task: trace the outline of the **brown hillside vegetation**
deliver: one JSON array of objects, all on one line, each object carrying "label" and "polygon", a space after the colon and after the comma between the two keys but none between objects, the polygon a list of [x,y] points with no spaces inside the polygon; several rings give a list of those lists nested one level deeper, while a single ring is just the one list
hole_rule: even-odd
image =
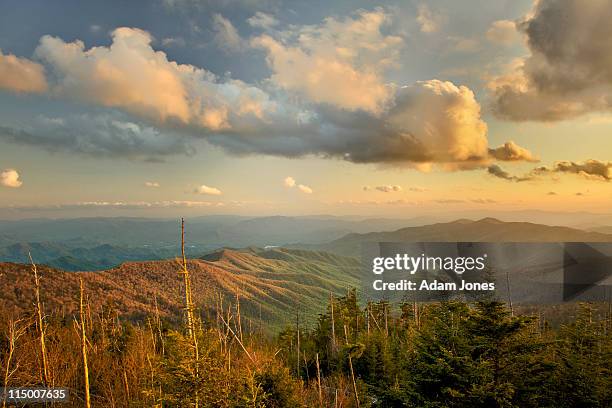
[{"label": "brown hillside vegetation", "polygon": [[[194,300],[198,305],[213,305],[220,297],[233,303],[238,294],[243,314],[248,318],[279,324],[293,317],[298,307],[304,312],[315,315],[331,292],[344,295],[347,288],[358,284],[359,264],[356,259],[338,256],[326,253],[275,248],[268,250],[255,249],[237,250],[224,249],[200,259],[192,259],[187,262],[192,277]],[[83,277],[92,307],[99,308],[106,304],[112,304],[124,316],[137,319],[155,312],[155,299],[162,317],[174,319],[179,316],[182,307],[180,265],[175,259],[166,261],[127,262],[114,269],[100,272],[67,272],[41,266],[43,299],[48,310],[60,310],[67,314],[73,314],[78,308],[76,294],[79,289],[79,278]],[[0,298],[0,309],[11,312],[20,312],[34,303],[33,282],[30,266],[11,263],[0,263],[0,285],[3,289],[3,294]]]}]

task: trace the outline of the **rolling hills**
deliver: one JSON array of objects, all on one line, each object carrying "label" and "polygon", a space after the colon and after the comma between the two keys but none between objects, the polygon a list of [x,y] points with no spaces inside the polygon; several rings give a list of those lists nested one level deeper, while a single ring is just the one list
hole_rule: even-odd
[{"label": "rolling hills", "polygon": [[[267,325],[278,325],[291,321],[299,308],[301,314],[314,318],[322,309],[331,292],[340,295],[346,293],[347,288],[357,286],[360,270],[358,260],[327,253],[277,248],[269,249],[250,248],[242,250],[224,249],[210,254],[201,259],[190,259],[187,264],[191,273],[194,299],[202,308],[204,313],[211,313],[220,295],[224,300],[225,309],[239,294],[242,313],[245,319],[255,321],[261,320]],[[126,262],[116,268],[99,272],[68,272],[52,268],[40,266],[46,311],[61,310],[67,314],[73,313],[77,308],[79,277],[83,277],[91,306],[97,308],[112,304],[124,316],[135,319],[154,313],[156,301],[161,315],[174,318],[180,315],[182,295],[182,278],[177,272],[180,267],[176,260]],[[33,279],[29,265],[2,263],[0,267],[0,285],[2,292],[0,299],[0,309],[7,312],[29,310],[34,300]]]}]

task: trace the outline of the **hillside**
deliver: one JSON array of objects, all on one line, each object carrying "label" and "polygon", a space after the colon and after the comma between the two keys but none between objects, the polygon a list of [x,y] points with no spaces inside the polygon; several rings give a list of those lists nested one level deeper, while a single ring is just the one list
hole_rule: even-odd
[{"label": "hillside", "polygon": [[132,248],[106,244],[89,247],[73,247],[64,243],[48,242],[22,242],[0,247],[0,262],[29,263],[29,253],[33,256],[35,262],[67,271],[91,271],[108,269],[127,261],[155,260],[172,258],[177,251],[174,247],[165,249],[161,248],[154,249],[146,247]]},{"label": "hillside", "polygon": [[597,232],[605,234],[612,234],[612,226],[600,226],[602,227],[597,227],[591,228],[588,230],[595,232]]},{"label": "hillside", "polygon": [[505,222],[492,218],[485,218],[477,221],[462,219],[451,222],[414,227],[409,227],[390,232],[381,232],[361,234],[352,233],[326,244],[309,246],[304,244],[302,247],[311,249],[324,250],[347,256],[359,256],[361,249],[361,244],[367,242],[482,242],[612,242],[612,234],[605,234],[598,232],[584,231],[567,227],[552,226],[523,222]]},{"label": "hillside", "polygon": [[[230,301],[234,304],[236,293],[240,296],[241,309],[245,319],[259,320],[259,315],[267,325],[275,325],[293,320],[298,307],[303,315],[313,318],[321,311],[331,291],[337,294],[345,294],[347,287],[358,286],[359,266],[358,260],[320,252],[282,249],[278,248],[266,250],[253,248],[242,250],[225,249],[211,254],[201,259],[189,259],[188,265],[192,278],[194,299],[206,314],[211,312],[221,293],[226,309]],[[78,292],[78,277],[83,277],[91,305],[97,310],[104,305],[113,303],[122,315],[132,318],[154,313],[156,298],[161,315],[174,318],[180,314],[181,303],[182,277],[178,274],[179,264],[174,260],[127,262],[116,268],[100,272],[69,272],[41,266],[43,297],[47,310],[63,310],[67,315],[75,311]],[[31,270],[28,264],[1,263],[0,268],[0,309],[8,312],[30,308],[34,299]]]}]

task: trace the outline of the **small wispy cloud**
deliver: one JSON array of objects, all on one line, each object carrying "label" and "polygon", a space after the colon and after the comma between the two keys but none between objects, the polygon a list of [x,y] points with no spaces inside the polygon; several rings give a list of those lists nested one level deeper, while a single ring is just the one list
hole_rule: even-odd
[{"label": "small wispy cloud", "polygon": [[365,191],[376,191],[388,193],[393,192],[398,192],[402,191],[402,187],[398,185],[381,185],[377,186],[373,186],[375,187],[368,186],[364,186],[363,189]]},{"label": "small wispy cloud", "polygon": [[215,33],[214,40],[220,49],[227,52],[235,52],[244,49],[245,43],[232,22],[220,14],[214,14],[213,19],[213,29]]},{"label": "small wispy cloud", "polygon": [[440,27],[442,18],[434,13],[426,4],[421,4],[418,8],[418,14],[416,19],[420,27],[420,31],[424,33],[432,33],[438,31]]},{"label": "small wispy cloud", "polygon": [[251,17],[247,19],[248,24],[253,27],[258,28],[265,29],[269,29],[279,24],[278,20],[273,16],[264,12],[258,11]]},{"label": "small wispy cloud", "polygon": [[495,44],[503,45],[507,46],[512,44],[520,39],[520,35],[516,28],[516,24],[514,21],[506,20],[498,20],[493,22],[488,30],[487,29],[486,36],[487,40]]},{"label": "small wispy cloud", "polygon": [[160,185],[158,182],[154,181],[148,181],[143,184],[147,187],[153,188],[157,188],[161,186]]},{"label": "small wispy cloud", "polygon": [[493,164],[487,168],[488,174],[501,179],[514,182],[520,182],[532,180],[532,176],[525,176],[521,177],[513,175],[503,169],[499,165]]},{"label": "small wispy cloud", "polygon": [[299,184],[298,187],[299,190],[304,193],[308,194],[312,194],[313,192],[312,188],[308,186],[301,184]]},{"label": "small wispy cloud", "polygon": [[209,195],[222,195],[222,191],[217,188],[208,186],[206,185],[199,185],[194,191],[194,193],[198,194]]},{"label": "small wispy cloud", "polygon": [[307,194],[311,194],[313,193],[313,189],[311,187],[304,184],[298,184],[296,180],[291,176],[289,176],[284,179],[283,183],[285,187],[291,189],[295,187],[297,187],[297,189],[303,193]]},{"label": "small wispy cloud", "polygon": [[294,187],[296,184],[296,182],[294,178],[290,176],[289,176],[284,179],[284,186],[290,188]]}]

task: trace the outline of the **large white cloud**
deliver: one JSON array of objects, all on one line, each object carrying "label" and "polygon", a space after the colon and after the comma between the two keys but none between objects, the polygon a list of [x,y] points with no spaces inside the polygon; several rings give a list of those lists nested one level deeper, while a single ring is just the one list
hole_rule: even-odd
[{"label": "large white cloud", "polygon": [[[0,137],[17,143],[38,144],[50,150],[67,150],[96,155],[117,155],[146,158],[193,152],[191,139],[202,138],[235,154],[265,154],[289,157],[312,155],[355,162],[426,168],[438,164],[447,169],[484,167],[494,160],[530,159],[526,154],[505,158],[499,149],[489,151],[486,125],[480,115],[480,106],[470,88],[435,79],[400,86],[387,82],[383,73],[397,64],[402,38],[384,32],[391,17],[383,8],[361,12],[343,19],[326,18],[320,25],[296,26],[280,31],[266,23],[267,33],[252,39],[251,44],[264,49],[272,72],[271,77],[255,86],[226,77],[220,78],[201,68],[169,60],[166,54],[153,48],[151,35],[136,28],[118,28],[112,32],[112,45],[88,48],[80,41],[68,43],[56,37],[44,36],[34,55],[48,66],[50,92],[57,97],[80,100],[107,107],[107,112],[100,114],[36,119],[25,126],[0,128]],[[115,110],[121,110],[135,118],[124,118]]]},{"label": "large white cloud", "polygon": [[44,92],[47,88],[47,84],[43,66],[37,63],[24,58],[20,58],[10,54],[4,54],[0,49],[0,90],[3,89],[20,93],[35,93]]},{"label": "large white cloud", "polygon": [[492,80],[490,84],[495,100],[494,110],[501,117],[513,120],[529,120],[552,121],[567,119],[591,112],[612,110],[612,23],[612,6],[609,0],[539,0],[526,18],[516,25],[526,36],[530,54],[514,63],[510,71]]},{"label": "large white cloud", "polygon": [[396,63],[399,49],[404,41],[397,36],[383,34],[382,29],[389,22],[390,16],[380,8],[374,11],[360,11],[357,15],[340,20],[330,17],[325,19],[321,25],[305,26],[286,31],[262,35],[253,39],[251,44],[266,50],[268,63],[273,72],[272,81],[284,89],[300,93],[309,100],[318,103],[326,103],[349,110],[363,110],[376,113],[382,111],[391,98],[393,90],[391,86],[385,82],[382,75],[383,71]]},{"label": "large white cloud", "polygon": [[166,54],[151,47],[152,37],[146,32],[138,29],[122,27],[112,31],[113,43],[108,47],[93,47],[87,50],[81,41],[67,43],[57,37],[43,36],[35,54],[52,68],[55,80],[52,90],[55,94],[84,100],[110,107],[121,108],[131,113],[160,123],[168,121],[205,128],[213,131],[233,126],[232,122],[238,118],[254,116],[261,118],[267,109],[274,109],[266,94],[258,88],[249,86],[238,80],[221,81],[214,75],[206,70],[168,60]]}]

